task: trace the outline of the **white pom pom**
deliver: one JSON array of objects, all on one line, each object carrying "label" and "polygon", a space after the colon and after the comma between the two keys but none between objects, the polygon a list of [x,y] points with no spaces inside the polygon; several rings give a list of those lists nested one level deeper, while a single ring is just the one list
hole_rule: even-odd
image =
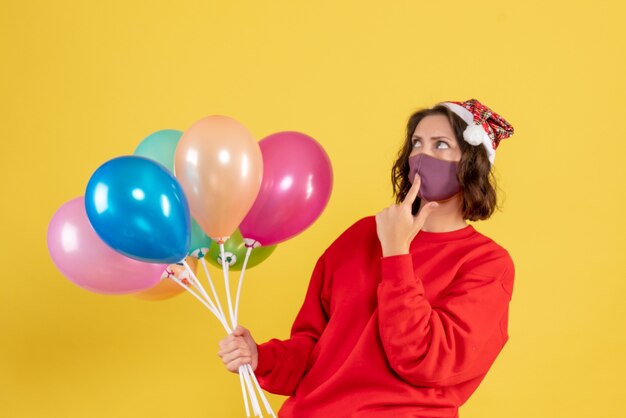
[{"label": "white pom pom", "polygon": [[464,140],[470,144],[476,146],[481,145],[483,138],[486,134],[481,125],[474,124],[470,124],[463,133]]}]

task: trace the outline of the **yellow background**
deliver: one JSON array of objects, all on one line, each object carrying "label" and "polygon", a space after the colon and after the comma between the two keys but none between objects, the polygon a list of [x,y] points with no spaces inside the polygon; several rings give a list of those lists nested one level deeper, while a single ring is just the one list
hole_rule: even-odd
[{"label": "yellow background", "polygon": [[[258,139],[279,130],[299,130],[314,136],[327,150],[334,164],[335,188],[325,213],[308,231],[279,246],[271,258],[247,275],[240,319],[259,341],[286,336],[303,297],[314,261],[332,240],[357,218],[373,214],[391,203],[389,171],[409,113],[442,100],[478,98],[513,123],[517,133],[499,146],[496,167],[504,210],[477,228],[508,248],[518,269],[510,320],[510,341],[477,392],[461,410],[461,417],[624,417],[626,337],[624,333],[626,282],[625,172],[626,32],[624,7],[620,1],[430,2],[406,1],[374,2],[209,1],[139,2],[119,1],[2,1],[0,12],[0,144],[1,291],[0,296],[0,417],[244,417],[238,379],[225,371],[215,353],[223,332],[204,308],[187,294],[162,302],[90,294],[67,281],[52,265],[45,242],[47,225],[57,207],[82,193],[92,172],[107,159],[131,153],[142,138],[160,128],[185,129],[204,115],[231,115],[249,128]],[[271,396],[276,411],[285,398]]]}]

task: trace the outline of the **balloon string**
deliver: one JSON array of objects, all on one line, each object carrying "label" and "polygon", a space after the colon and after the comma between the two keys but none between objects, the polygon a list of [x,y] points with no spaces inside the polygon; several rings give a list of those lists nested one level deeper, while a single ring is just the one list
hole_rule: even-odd
[{"label": "balloon string", "polygon": [[224,243],[220,243],[220,248],[222,263],[223,274],[224,278],[225,288],[227,299],[229,314],[233,329],[236,328],[236,324],[234,320],[234,315],[230,287],[228,274],[229,264],[227,261],[225,256]]},{"label": "balloon string", "polygon": [[241,386],[243,399],[247,417],[250,417],[250,411],[248,403],[248,397],[246,389],[245,390],[244,379],[243,375],[240,371],[239,376],[240,384]]},{"label": "balloon string", "polygon": [[190,267],[186,261],[186,260],[181,261],[189,274],[193,287],[202,294],[215,310],[217,310],[215,305],[198,279],[194,272]]},{"label": "balloon string", "polygon": [[[196,296],[197,295],[201,300],[205,302],[205,306],[210,309],[210,310],[214,315],[219,313],[216,308],[212,301],[205,298],[203,294],[199,289],[197,285],[191,277],[189,280],[183,279],[179,279],[173,274],[170,278],[179,284],[183,286],[184,289],[189,291],[192,295]],[[195,291],[191,289],[195,289]]]},{"label": "balloon string", "polygon": [[255,416],[263,417],[262,412],[255,393],[253,385],[252,385],[250,376],[247,369],[246,365],[239,366],[239,374],[243,374],[252,405],[253,412]]},{"label": "balloon string", "polygon": [[[247,364],[241,367],[245,368],[244,375],[251,377],[253,382],[267,413],[276,418],[276,416],[267,399],[262,389],[250,364]],[[239,304],[243,281],[247,265],[253,246],[248,246],[240,275],[236,297],[234,316],[233,328],[237,327],[238,321]],[[253,408],[255,403],[258,405],[255,395],[251,395],[251,399],[254,399]],[[222,263],[224,264],[225,260],[224,255],[222,255]],[[259,415],[262,416],[259,405]],[[249,392],[253,389],[249,387]],[[242,370],[240,367],[240,374]]]},{"label": "balloon string", "polygon": [[253,370],[251,365],[249,364],[244,365],[246,366],[255,384],[257,390],[260,396],[264,406],[268,414],[269,414],[273,417],[276,418],[276,416],[268,401],[266,396],[261,388],[259,383]]},{"label": "balloon string", "polygon": [[228,334],[232,334],[232,331],[225,320],[221,316],[217,310],[210,306],[209,302],[208,302],[181,281],[175,276],[170,277],[178,284],[191,294],[197,299],[215,315],[222,325]]},{"label": "balloon string", "polygon": [[[190,274],[192,286],[203,295],[206,301],[210,304],[213,309],[221,314],[222,318],[226,319],[225,318],[223,312],[223,311],[217,309],[215,304],[209,296],[197,277],[186,261],[186,260],[181,261],[189,274]],[[214,291],[214,295],[217,301],[219,306],[219,299]]]},{"label": "balloon string", "polygon": [[212,292],[215,299],[217,303],[217,307],[219,311],[224,319],[226,318],[221,304],[214,285],[210,275],[209,272],[206,262],[204,258],[200,258],[202,264],[205,272]]},{"label": "balloon string", "polygon": [[247,264],[253,248],[251,245],[247,249],[242,269],[240,275],[239,280],[236,297],[234,316],[234,328],[238,324],[238,320],[239,304],[242,287],[242,285]]}]

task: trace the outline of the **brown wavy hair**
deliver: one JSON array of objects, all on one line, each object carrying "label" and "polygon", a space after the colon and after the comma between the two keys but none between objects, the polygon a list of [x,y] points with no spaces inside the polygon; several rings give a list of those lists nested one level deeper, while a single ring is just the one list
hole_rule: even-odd
[{"label": "brown wavy hair", "polygon": [[[396,203],[402,202],[411,186],[408,178],[409,172],[408,158],[413,148],[412,137],[415,129],[421,120],[427,116],[440,114],[447,117],[453,129],[462,154],[458,165],[457,174],[462,190],[462,210],[463,218],[470,221],[485,220],[489,218],[497,208],[496,181],[484,146],[472,146],[463,139],[463,132],[468,124],[445,106],[438,105],[432,108],[420,110],[412,114],[407,122],[406,137],[393,165],[391,176],[393,191]],[[413,204],[413,214],[417,214],[422,199],[418,197]]]}]

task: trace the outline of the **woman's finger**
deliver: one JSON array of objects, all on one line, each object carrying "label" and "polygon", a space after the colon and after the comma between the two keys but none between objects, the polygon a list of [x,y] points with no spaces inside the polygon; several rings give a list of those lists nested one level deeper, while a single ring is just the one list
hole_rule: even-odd
[{"label": "woman's finger", "polygon": [[249,351],[244,349],[238,349],[234,351],[221,356],[222,361],[224,364],[228,364],[239,358],[250,358],[251,356]]},{"label": "woman's finger", "polygon": [[226,366],[228,370],[234,373],[238,373],[240,367],[246,364],[250,364],[251,362],[251,358],[247,358],[243,357],[235,360],[227,364]]},{"label": "woman's finger", "polygon": [[410,208],[413,204],[418,194],[421,182],[421,180],[418,174],[416,172],[415,177],[413,183],[406,196],[402,203],[402,205],[408,206]]},{"label": "woman's finger", "polygon": [[233,331],[231,335],[234,336],[243,336],[246,330],[245,328],[240,325],[238,325]]},{"label": "woman's finger", "polygon": [[220,350],[218,351],[218,355],[222,356],[226,354],[230,353],[240,348],[247,348],[247,345],[241,336],[237,338],[234,338],[220,345]]},{"label": "woman's finger", "polygon": [[218,344],[220,348],[224,347],[230,344],[238,338],[232,335],[229,335],[218,342]]},{"label": "woman's finger", "polygon": [[228,340],[230,341],[223,341],[219,343],[219,353],[225,354],[226,353],[233,351],[236,347],[236,341],[232,340]]}]

